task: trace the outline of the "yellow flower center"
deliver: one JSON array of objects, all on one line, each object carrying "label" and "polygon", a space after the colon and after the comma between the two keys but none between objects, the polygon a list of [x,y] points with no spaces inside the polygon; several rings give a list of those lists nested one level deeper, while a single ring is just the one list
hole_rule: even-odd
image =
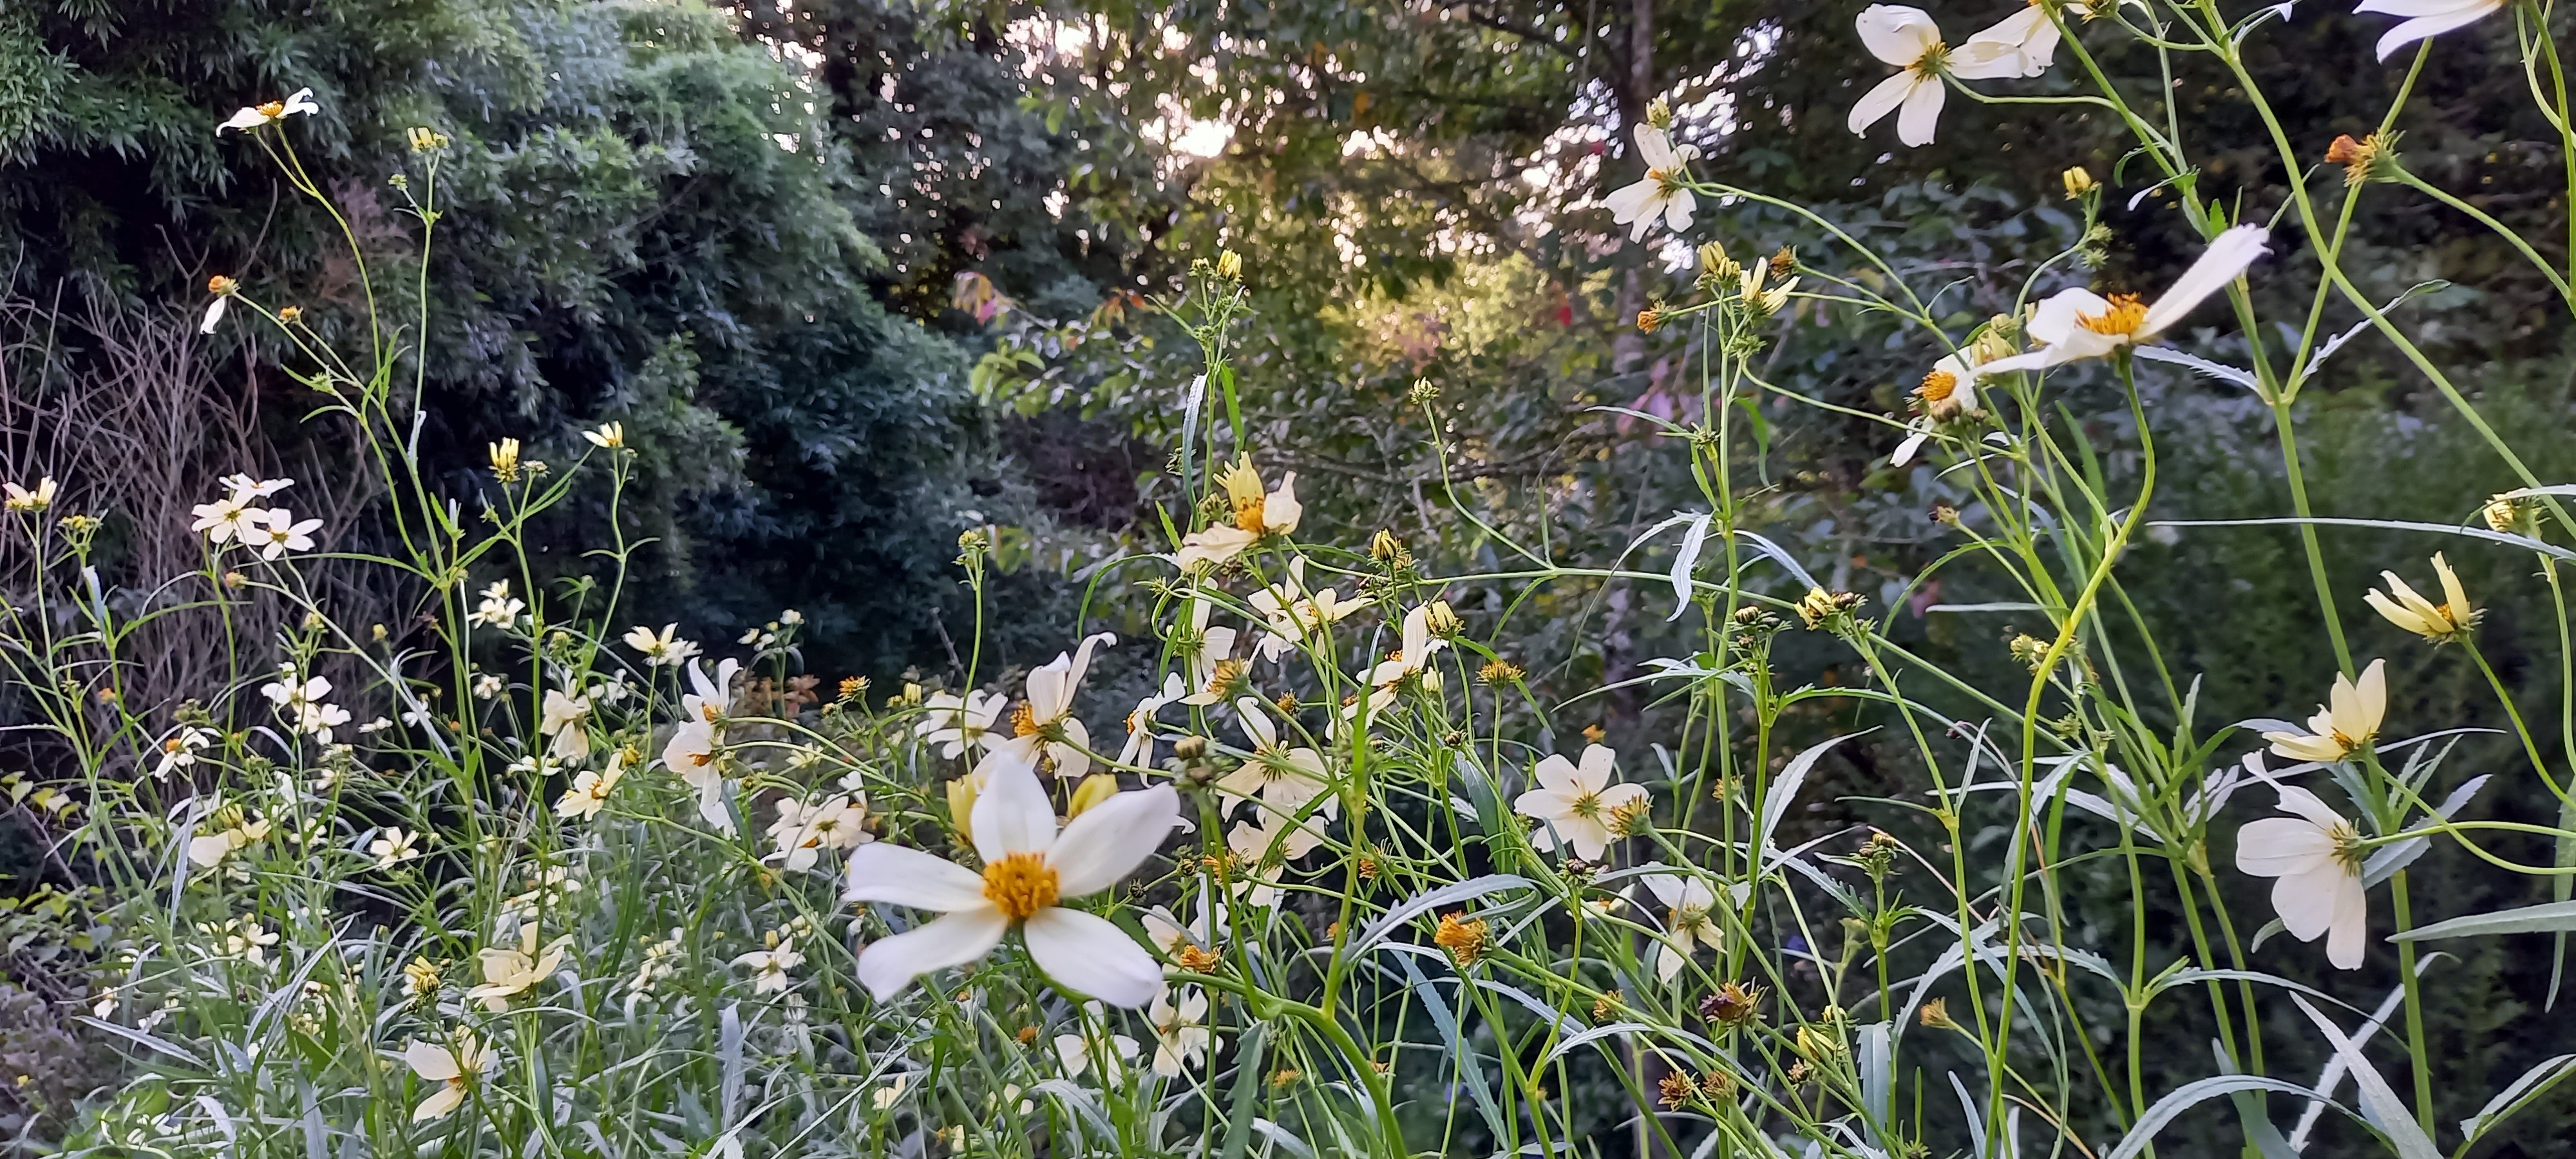
[{"label": "yellow flower center", "polygon": [[2091,332],[2111,336],[2134,336],[2142,324],[2147,311],[2141,297],[2135,294],[2114,294],[2109,297],[2107,307],[2103,312],[2078,319],[2080,325]]},{"label": "yellow flower center", "polygon": [[983,873],[985,898],[1013,921],[1025,921],[1041,909],[1054,905],[1058,899],[1058,875],[1037,853],[1012,853],[986,867]]},{"label": "yellow flower center", "polygon": [[1681,184],[1681,170],[1677,167],[1670,169],[1649,169],[1646,174],[1647,179],[1656,183],[1660,194],[1668,195],[1679,189]]},{"label": "yellow flower center", "polygon": [[702,768],[713,762],[715,755],[712,750],[689,753],[689,758],[693,766]]},{"label": "yellow flower center", "polygon": [[1239,502],[1234,505],[1235,526],[1240,530],[1255,534],[1262,533],[1266,525],[1264,521],[1265,511],[1265,499],[1256,498],[1248,502]]},{"label": "yellow flower center", "polygon": [[1022,702],[1014,707],[1011,718],[1012,727],[1016,736],[1026,736],[1036,734],[1042,729],[1035,717],[1032,705],[1027,702]]},{"label": "yellow flower center", "polygon": [[174,754],[182,752],[185,747],[183,740],[178,737],[173,737],[164,741],[162,746],[165,753]]},{"label": "yellow flower center", "polygon": [[1908,68],[1917,75],[1928,79],[1936,76],[1945,68],[1947,48],[1945,43],[1937,42],[1929,48]]},{"label": "yellow flower center", "polygon": [[1934,370],[1923,377],[1918,388],[1918,396],[1927,403],[1939,403],[1951,397],[1957,388],[1956,376],[1946,371]]},{"label": "yellow flower center", "polygon": [[257,112],[265,118],[273,120],[283,117],[285,110],[285,103],[281,100],[276,100],[257,105]]},{"label": "yellow flower center", "polygon": [[1579,795],[1570,803],[1569,810],[1574,816],[1586,819],[1596,819],[1601,811],[1600,801],[1597,794],[1588,792]]},{"label": "yellow flower center", "polygon": [[2360,843],[2359,835],[2350,823],[2339,823],[2326,831],[2333,846],[2333,855],[2349,875],[2358,877],[2361,873],[2366,859],[2367,851]]}]

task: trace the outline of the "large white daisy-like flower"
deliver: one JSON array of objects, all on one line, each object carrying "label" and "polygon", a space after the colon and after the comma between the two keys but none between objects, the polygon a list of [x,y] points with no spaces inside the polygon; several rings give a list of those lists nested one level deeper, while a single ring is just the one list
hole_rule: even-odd
[{"label": "large white daisy-like flower", "polygon": [[1058,902],[1106,890],[1152,854],[1179,819],[1177,794],[1168,784],[1119,794],[1079,815],[1059,832],[1054,811],[1034,773],[1015,763],[995,768],[972,804],[971,840],[984,868],[978,873],[919,850],[879,842],[862,846],[850,854],[847,899],[935,911],[945,915],[913,930],[874,942],[858,957],[858,979],[883,1001],[924,973],[984,957],[1016,925],[1037,965],[1064,987],[1125,1008],[1144,1007],[1161,986],[1161,965],[1117,925]]},{"label": "large white daisy-like flower", "polygon": [[1873,87],[1853,106],[1846,123],[1852,133],[1861,134],[1893,112],[1898,116],[1898,140],[1909,146],[1919,147],[1934,142],[1938,117],[1946,101],[1945,73],[1962,79],[1994,79],[2020,75],[2021,63],[2008,56],[1980,57],[1952,56],[1930,14],[1910,6],[1874,4],[1859,13],[1854,24],[1863,44],[1878,60],[1901,70]]},{"label": "large white daisy-like flower", "polygon": [[2340,762],[2376,737],[2384,717],[2386,701],[2384,660],[2374,660],[2365,668],[2357,682],[2339,673],[2330,691],[2329,703],[2309,719],[2307,732],[2267,732],[2262,735],[2274,753],[2297,761]]},{"label": "large white daisy-like flower", "polygon": [[2355,827],[2307,789],[2278,785],[2279,808],[2296,816],[2263,818],[2243,825],[2238,834],[2237,867],[2245,874],[2276,878],[2271,899],[2289,933],[2305,943],[2326,934],[2328,960],[2339,969],[2355,969],[2361,964],[2367,928],[2366,889],[2361,876],[2364,856]]},{"label": "large white daisy-like flower", "polygon": [[1603,203],[1612,210],[1615,224],[1629,225],[1631,242],[1641,240],[1660,217],[1671,231],[1678,233],[1687,228],[1697,205],[1693,193],[1682,185],[1688,164],[1700,155],[1695,146],[1673,144],[1668,131],[1651,123],[1639,123],[1632,132],[1639,158],[1646,168],[1644,178],[1608,194]]},{"label": "large white daisy-like flower", "polygon": [[2355,12],[2397,16],[2405,19],[2382,36],[2377,45],[2377,57],[2383,61],[2405,45],[2458,29],[2501,10],[2506,6],[2503,0],[2362,0]]},{"label": "large white daisy-like flower", "polygon": [[1587,861],[1599,861],[1614,835],[1609,823],[1612,811],[1647,798],[1644,786],[1612,783],[1615,772],[1615,752],[1596,743],[1584,749],[1579,766],[1554,753],[1537,763],[1533,773],[1539,785],[1516,798],[1514,811],[1542,822],[1531,834],[1532,845],[1542,851],[1555,849],[1561,840],[1577,857]]},{"label": "large white daisy-like flower", "polygon": [[1988,362],[1976,368],[1981,376],[2052,367],[2084,359],[2105,357],[2126,348],[2151,342],[2208,298],[2222,291],[2268,250],[2268,231],[2259,225],[2238,225],[2223,231],[2167,291],[2151,304],[2135,294],[2113,294],[2108,299],[2080,287],[2063,290],[2038,304],[2027,331],[2038,349]]},{"label": "large white daisy-like flower", "polygon": [[469,1081],[491,1070],[498,1061],[496,1056],[484,1050],[470,1030],[461,1027],[454,1030],[450,1043],[444,1046],[416,1040],[406,1043],[403,1057],[416,1076],[425,1082],[440,1084],[439,1088],[417,1106],[411,1118],[414,1123],[437,1119],[451,1113],[466,1100]]},{"label": "large white daisy-like flower", "polygon": [[1084,724],[1072,715],[1073,702],[1096,646],[1116,646],[1116,635],[1104,632],[1085,637],[1076,649],[1032,670],[1026,680],[1026,700],[1012,713],[1012,737],[992,746],[996,752],[1011,753],[1036,768],[1060,777],[1080,777],[1090,768],[1090,741]]},{"label": "large white daisy-like flower", "polygon": [[1284,745],[1263,704],[1257,698],[1241,697],[1234,704],[1244,732],[1253,745],[1253,756],[1219,782],[1220,787],[1234,796],[1224,807],[1230,811],[1239,803],[1257,799],[1259,811],[1285,820],[1299,817],[1319,796],[1324,798],[1317,814],[1318,820],[1334,817],[1338,811],[1338,798],[1327,795],[1330,776],[1322,757],[1313,747]]}]

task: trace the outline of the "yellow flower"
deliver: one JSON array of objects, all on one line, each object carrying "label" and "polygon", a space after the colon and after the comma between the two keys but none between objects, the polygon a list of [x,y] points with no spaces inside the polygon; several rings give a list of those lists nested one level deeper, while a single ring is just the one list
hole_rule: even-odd
[{"label": "yellow flower", "polygon": [[504,482],[515,481],[520,471],[521,444],[516,438],[506,438],[487,445],[490,466],[497,479]]},{"label": "yellow flower", "polygon": [[2068,167],[2061,176],[2066,196],[2070,199],[2078,199],[2097,188],[2099,184],[2083,166]]},{"label": "yellow flower", "polygon": [[2376,737],[2384,715],[2386,696],[2383,660],[2373,660],[2357,681],[2339,674],[2331,690],[2329,703],[2308,721],[2308,732],[2266,732],[2262,738],[2271,743],[2273,753],[2295,760],[2325,762],[2341,761]]},{"label": "yellow flower", "polygon": [[2389,588],[2387,595],[2375,589],[2366,594],[2365,601],[2391,623],[2440,645],[2463,637],[2474,625],[2480,614],[2469,602],[2456,575],[2440,552],[2431,559],[2445,598],[2439,605],[2429,601],[2393,572],[2381,573]]},{"label": "yellow flower", "polygon": [[1098,773],[1084,779],[1073,794],[1068,807],[1068,817],[1078,817],[1094,806],[1106,801],[1118,793],[1119,785],[1115,776],[1107,773]]}]

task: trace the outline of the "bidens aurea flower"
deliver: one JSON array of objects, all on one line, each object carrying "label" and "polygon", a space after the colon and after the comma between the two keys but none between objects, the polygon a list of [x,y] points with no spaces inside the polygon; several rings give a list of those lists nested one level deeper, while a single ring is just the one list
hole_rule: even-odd
[{"label": "bidens aurea flower", "polygon": [[1177,793],[1168,785],[1122,793],[1075,818],[1059,832],[1054,811],[1033,771],[1010,763],[994,770],[972,804],[971,841],[984,867],[979,873],[925,852],[878,841],[851,852],[846,899],[934,911],[944,915],[922,926],[872,943],[858,956],[857,975],[880,1001],[890,998],[923,973],[973,961],[990,952],[1015,925],[1037,965],[1062,986],[1128,1009],[1147,1005],[1162,986],[1162,971],[1154,956],[1107,919],[1060,905],[1060,901],[1109,889],[1152,854],[1179,819]]},{"label": "bidens aurea flower", "polygon": [[2030,0],[2022,9],[1972,36],[1951,56],[1955,67],[1969,69],[1982,76],[1989,67],[2008,67],[2010,71],[1994,75],[2030,78],[2040,76],[2051,66],[2062,36],[2050,14],[2049,5],[2057,0]]},{"label": "bidens aurea flower", "polygon": [[449,1045],[443,1046],[414,1040],[406,1044],[403,1057],[415,1075],[425,1082],[439,1084],[438,1089],[416,1106],[411,1122],[417,1123],[440,1118],[454,1111],[467,1098],[467,1082],[491,1069],[498,1060],[482,1048],[471,1030],[457,1028]]},{"label": "bidens aurea flower", "polygon": [[1947,97],[1943,74],[1965,79],[1996,79],[2022,75],[2020,62],[2007,54],[1974,57],[1951,55],[1934,20],[1925,11],[1908,6],[1873,4],[1856,16],[1855,27],[1866,48],[1880,61],[1901,70],[1877,84],[1854,105],[1846,122],[1851,132],[1861,134],[1891,113],[1897,114],[1899,141],[1916,148],[1934,142],[1938,116]]},{"label": "bidens aurea flower", "polygon": [[258,105],[242,107],[217,127],[218,136],[227,131],[250,131],[279,123],[291,115],[310,115],[318,112],[318,106],[312,99],[313,89],[307,87],[282,100],[272,100]]},{"label": "bidens aurea flower", "polygon": [[2367,924],[2366,888],[2362,879],[2364,853],[2353,825],[2305,788],[2277,785],[2280,809],[2296,816],[2263,818],[2243,825],[2238,834],[2237,867],[2245,874],[2276,878],[2271,899],[2288,932],[2305,943],[2326,934],[2328,960],[2339,969],[2360,967]]},{"label": "bidens aurea flower", "polygon": [[1612,811],[1647,799],[1646,788],[1632,784],[1613,784],[1615,751],[1594,743],[1584,749],[1578,765],[1552,753],[1535,765],[1534,774],[1539,786],[1522,793],[1514,802],[1515,811],[1542,823],[1531,835],[1532,846],[1542,851],[1554,850],[1561,840],[1579,859],[1598,861],[1615,835],[1610,823]]},{"label": "bidens aurea flower", "polygon": [[1295,531],[1302,517],[1302,507],[1294,493],[1295,473],[1287,473],[1276,490],[1265,491],[1263,482],[1247,453],[1218,476],[1231,512],[1231,523],[1217,523],[1185,537],[1175,560],[1185,572],[1225,563],[1267,535],[1288,535]]},{"label": "bidens aurea flower", "polygon": [[1058,776],[1080,778],[1090,767],[1090,741],[1084,724],[1072,715],[1072,704],[1095,647],[1116,645],[1114,633],[1099,633],[1085,638],[1072,653],[1062,653],[1054,660],[1031,671],[1026,680],[1026,700],[1012,713],[1012,736],[991,747],[994,751]]},{"label": "bidens aurea flower", "polygon": [[573,939],[568,935],[539,947],[537,926],[531,921],[520,926],[520,944],[516,947],[487,947],[478,953],[478,962],[485,982],[469,990],[466,997],[481,1002],[488,1011],[500,1012],[508,1009],[511,998],[526,992],[552,975],[560,964],[565,949]]},{"label": "bidens aurea flower", "polygon": [[1629,225],[1631,242],[1641,240],[1659,217],[1673,233],[1687,229],[1697,205],[1693,193],[1683,185],[1688,164],[1700,155],[1694,145],[1674,145],[1667,130],[1650,122],[1637,124],[1632,132],[1639,158],[1645,166],[1644,178],[1612,192],[1603,202],[1612,211],[1615,224]]},{"label": "bidens aurea flower", "polygon": [[2308,732],[2267,732],[2262,735],[2275,754],[2295,760],[2325,762],[2342,761],[2376,737],[2384,715],[2386,699],[2384,660],[2373,660],[2365,669],[2357,682],[2339,673],[2330,691],[2329,703],[2308,721]]},{"label": "bidens aurea flower", "polygon": [[2441,645],[2464,637],[2478,621],[2479,611],[2469,603],[2457,575],[2439,552],[2431,560],[2445,599],[2438,605],[2425,598],[2392,571],[2381,573],[2390,590],[2386,595],[2375,589],[2367,593],[2364,601],[2394,625]]},{"label": "bidens aurea flower", "polygon": [[2178,322],[2209,297],[2222,291],[2267,251],[2268,230],[2258,225],[2240,225],[2224,230],[2165,293],[2151,304],[2134,294],[2115,294],[2107,298],[2080,287],[2063,290],[2038,304],[2027,330],[2037,350],[1991,361],[1977,368],[1981,376],[2052,367],[2084,359],[2105,357],[2133,346],[2148,343]]},{"label": "bidens aurea flower", "polygon": [[1659,980],[1669,982],[1679,975],[1695,947],[1703,946],[1713,951],[1724,949],[1722,934],[1712,915],[1716,902],[1715,894],[1701,878],[1670,872],[1644,874],[1642,879],[1647,888],[1666,909],[1665,937],[1656,947],[1654,967]]},{"label": "bidens aurea flower", "polygon": [[2378,58],[2383,61],[2405,45],[2458,29],[2503,9],[2505,0],[2364,0],[2354,9],[2358,13],[2371,13],[2405,18],[2381,37],[2376,48]]}]

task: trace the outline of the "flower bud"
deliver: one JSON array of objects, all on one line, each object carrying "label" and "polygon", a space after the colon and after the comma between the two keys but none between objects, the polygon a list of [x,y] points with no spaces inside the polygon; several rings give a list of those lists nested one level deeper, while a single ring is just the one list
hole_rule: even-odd
[{"label": "flower bud", "polygon": [[2099,188],[2099,185],[2087,169],[2079,165],[2067,169],[2060,175],[2067,199],[2080,199]]},{"label": "flower bud", "polygon": [[1089,809],[1110,799],[1120,790],[1116,777],[1107,773],[1098,773],[1085,778],[1072,795],[1068,808],[1068,817],[1078,817]]}]

